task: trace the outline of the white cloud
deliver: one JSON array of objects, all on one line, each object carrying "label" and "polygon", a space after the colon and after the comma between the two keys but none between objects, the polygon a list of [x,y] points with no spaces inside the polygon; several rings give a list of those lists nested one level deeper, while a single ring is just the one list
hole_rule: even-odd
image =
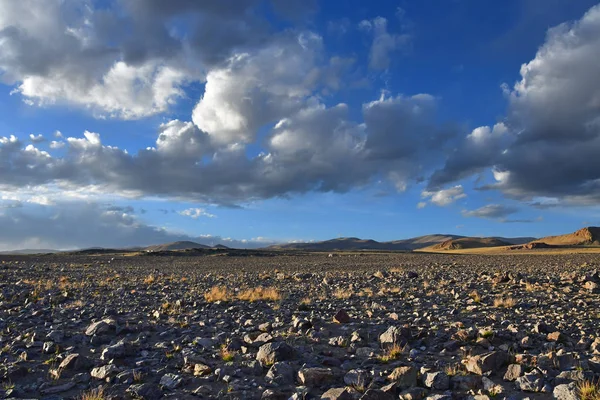
[{"label": "white cloud", "polygon": [[467,197],[461,184],[456,186],[446,189],[435,191],[422,191],[422,198],[430,198],[431,203],[441,207],[447,206],[455,202],[460,199]]},{"label": "white cloud", "polygon": [[496,125],[493,129],[486,127],[476,128],[448,158],[444,167],[433,174],[428,185],[428,190],[435,190],[448,184],[485,171],[491,171],[496,182],[486,185],[481,188],[501,190],[508,197],[534,203],[536,198],[553,198],[565,205],[594,206],[600,201],[600,130],[600,82],[597,78],[600,74],[600,5],[591,8],[580,20],[562,24],[549,30],[545,42],[539,49],[534,59],[522,65],[520,72],[522,78],[511,88],[507,85],[502,86],[509,102],[509,113],[504,122]]},{"label": "white cloud", "polygon": [[411,35],[407,33],[397,34],[388,33],[387,19],[382,17],[377,17],[372,20],[364,20],[359,23],[359,28],[364,31],[373,33],[373,40],[370,51],[369,58],[369,68],[377,70],[385,70],[390,66],[392,53],[399,50],[405,49],[411,44]]},{"label": "white cloud", "polygon": [[51,141],[50,146],[51,149],[59,149],[64,147],[65,146],[65,142],[59,141]]},{"label": "white cloud", "polygon": [[280,119],[300,109],[307,98],[311,95],[320,76],[317,61],[322,49],[322,38],[312,33],[308,32],[297,35],[284,35],[271,43],[254,54],[239,54],[231,58],[224,67],[211,70],[206,77],[206,87],[204,95],[193,111],[192,119],[199,128],[209,134],[218,143],[252,142],[258,129],[266,124]]},{"label": "white cloud", "polygon": [[[16,87],[12,93],[20,95],[27,104],[45,106],[55,104],[70,104],[92,111],[96,116],[129,119],[136,119],[168,111],[171,105],[183,96],[183,86],[190,82],[203,82],[208,71],[222,64],[229,58],[260,46],[270,40],[270,22],[258,16],[255,8],[261,6],[260,1],[231,1],[215,0],[166,2],[129,0],[111,2],[101,7],[92,0],[25,0],[0,2],[0,82]],[[301,14],[314,6],[307,2],[284,2],[276,0],[271,2],[276,15],[291,12]],[[180,27],[174,29],[173,22],[178,17],[182,23]]]},{"label": "white cloud", "polygon": [[178,214],[184,216],[189,217],[193,219],[197,219],[201,217],[214,218],[217,216],[215,215],[210,213],[205,210],[206,209],[200,208],[191,208],[181,211],[179,211]]},{"label": "white cloud", "polygon": [[382,97],[363,106],[364,123],[352,122],[348,115],[348,106],[341,104],[327,108],[314,98],[306,99],[301,108],[278,121],[262,140],[263,152],[249,157],[244,143],[219,143],[191,122],[173,120],[160,125],[155,145],[131,154],[124,150],[103,144],[99,133],[86,131],[82,138],[68,137],[64,142],[50,143],[52,151],[63,145],[63,151],[54,155],[23,144],[15,137],[0,138],[0,157],[11,162],[0,164],[0,185],[12,191],[21,191],[30,188],[42,189],[47,188],[58,193],[86,194],[93,197],[108,193],[133,198],[152,196],[174,199],[184,199],[202,203],[231,205],[249,201],[317,190],[343,192],[364,186],[383,176],[401,192],[430,168],[429,161],[438,158],[444,132],[430,122],[435,114],[435,100],[429,95]]},{"label": "white cloud", "polygon": [[35,134],[30,134],[29,136],[30,140],[34,143],[40,143],[44,141],[45,141],[45,139],[42,134],[34,135]]}]

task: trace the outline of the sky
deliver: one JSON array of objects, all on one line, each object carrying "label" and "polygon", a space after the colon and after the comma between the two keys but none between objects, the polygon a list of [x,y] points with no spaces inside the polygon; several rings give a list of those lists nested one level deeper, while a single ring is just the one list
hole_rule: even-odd
[{"label": "sky", "polygon": [[469,236],[542,236],[565,233],[600,222],[600,3],[589,0],[377,0],[201,0],[0,0],[0,250],[40,248],[130,247],[184,240],[241,247],[259,247],[278,242],[323,240],[338,237],[359,237],[385,241],[436,233],[451,233]]}]

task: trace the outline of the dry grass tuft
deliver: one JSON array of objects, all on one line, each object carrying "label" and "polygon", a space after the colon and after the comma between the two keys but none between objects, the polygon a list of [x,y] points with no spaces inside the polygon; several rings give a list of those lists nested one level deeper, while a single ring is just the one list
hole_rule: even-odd
[{"label": "dry grass tuft", "polygon": [[402,355],[408,353],[408,346],[401,346],[396,344],[387,348],[384,353],[378,356],[378,360],[384,363],[391,362],[389,361],[397,360]]},{"label": "dry grass tuft", "polygon": [[337,299],[349,299],[352,295],[352,290],[348,289],[337,288],[332,294],[333,297]]},{"label": "dry grass tuft", "polygon": [[100,387],[86,392],[84,392],[79,396],[76,398],[79,400],[103,400],[107,399],[104,389],[104,387]]},{"label": "dry grass tuft", "polygon": [[444,371],[447,375],[451,377],[456,376],[463,376],[468,375],[468,373],[465,368],[461,363],[453,363],[455,364],[450,364],[445,367]]},{"label": "dry grass tuft", "polygon": [[532,292],[536,291],[536,286],[533,284],[529,282],[528,281],[525,285],[525,290],[528,292]]},{"label": "dry grass tuft", "polygon": [[256,287],[258,288],[253,288],[242,291],[237,297],[239,300],[252,302],[261,300],[272,301],[276,301],[281,300],[282,297],[280,292],[276,288],[272,287]]},{"label": "dry grass tuft", "polygon": [[577,391],[581,400],[600,400],[600,381],[595,383],[591,381],[581,381],[577,386]]},{"label": "dry grass tuft", "polygon": [[469,292],[469,297],[476,303],[480,303],[482,299],[480,295],[477,291],[478,290],[473,290],[470,294]]},{"label": "dry grass tuft", "polygon": [[226,301],[230,299],[230,296],[228,291],[226,287],[220,286],[215,286],[210,289],[210,291],[204,294],[205,299],[207,302]]},{"label": "dry grass tuft", "polygon": [[237,353],[237,352],[229,350],[223,345],[220,350],[220,355],[222,360],[226,362],[229,362],[234,360]]},{"label": "dry grass tuft", "polygon": [[499,308],[513,308],[517,303],[515,299],[511,297],[497,297],[494,301],[493,306]]}]

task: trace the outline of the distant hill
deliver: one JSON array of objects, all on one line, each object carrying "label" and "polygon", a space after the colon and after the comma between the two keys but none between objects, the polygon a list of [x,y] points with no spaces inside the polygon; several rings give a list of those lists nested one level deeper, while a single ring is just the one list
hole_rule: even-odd
[{"label": "distant hill", "polygon": [[429,249],[437,245],[444,243],[449,247],[456,241],[455,248],[470,248],[481,247],[504,246],[514,245],[528,243],[536,239],[531,237],[504,238],[500,237],[486,238],[471,238],[459,235],[443,234],[433,234],[406,239],[383,242],[379,242],[374,240],[351,237],[340,238],[317,242],[309,242],[281,244],[268,247],[268,249],[285,250],[326,251],[361,250],[404,251],[410,251],[424,249]]},{"label": "distant hill", "polygon": [[198,243],[189,241],[178,241],[176,242],[168,243],[164,244],[149,246],[142,250],[150,252],[169,251],[183,250],[194,249],[208,249],[212,247]]},{"label": "distant hill", "polygon": [[441,243],[422,249],[423,250],[433,250],[431,251],[440,250],[440,251],[447,250],[451,250],[468,249],[489,247],[493,247],[510,246],[511,243],[494,238],[484,238],[467,237],[445,241]]},{"label": "distant hill", "polygon": [[317,242],[293,243],[282,244],[271,246],[268,249],[295,250],[329,251],[340,250],[373,250],[396,251],[408,251],[439,243],[448,240],[462,237],[455,235],[450,235],[434,234],[407,239],[385,242],[380,242],[369,239],[360,239],[355,237],[339,238]]},{"label": "distant hill", "polygon": [[545,237],[533,242],[544,243],[553,246],[600,246],[600,227],[586,227],[572,233],[563,235]]},{"label": "distant hill", "polygon": [[59,250],[47,249],[19,249],[21,250],[4,251],[0,252],[0,254],[5,255],[25,255],[42,254],[57,253],[61,252]]},{"label": "distant hill", "polygon": [[300,250],[326,251],[339,250],[382,250],[386,249],[382,243],[372,240],[361,239],[353,237],[347,238],[339,238],[318,242],[296,243],[291,243],[269,246],[268,249]]},{"label": "distant hill", "polygon": [[449,240],[458,239],[464,237],[459,235],[441,234],[433,234],[431,235],[427,235],[406,239],[392,241],[388,242],[384,242],[384,244],[393,246],[397,246],[404,250],[414,250],[433,245]]}]

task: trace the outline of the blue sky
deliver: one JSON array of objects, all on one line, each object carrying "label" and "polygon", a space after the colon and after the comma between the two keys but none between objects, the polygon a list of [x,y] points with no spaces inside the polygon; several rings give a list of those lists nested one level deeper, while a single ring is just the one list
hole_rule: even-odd
[{"label": "blue sky", "polygon": [[0,250],[31,247],[73,248],[91,246],[131,246],[186,239],[249,247],[290,240],[320,240],[343,236],[391,240],[433,233],[450,233],[479,236],[546,236],[600,223],[600,140],[600,6],[593,0],[446,1],[294,1],[270,0],[161,2],[157,0],[23,1],[0,0],[0,224],[13,229],[0,235]]}]

